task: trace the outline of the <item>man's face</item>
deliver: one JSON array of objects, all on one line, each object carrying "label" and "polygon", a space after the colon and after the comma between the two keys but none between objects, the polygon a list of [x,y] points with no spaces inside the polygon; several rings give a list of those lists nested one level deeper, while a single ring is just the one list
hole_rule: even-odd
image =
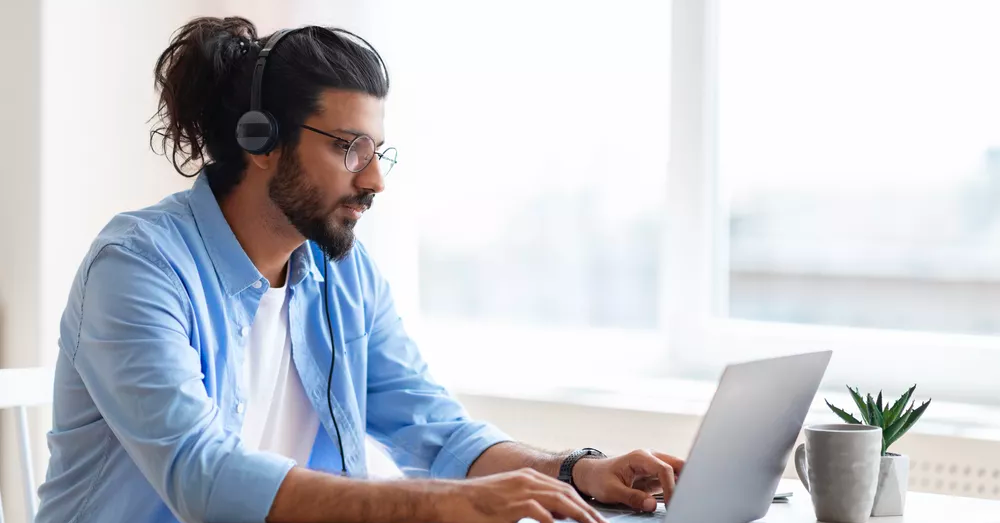
[{"label": "man's face", "polygon": [[284,153],[278,160],[277,170],[268,187],[270,198],[304,237],[316,243],[331,259],[341,259],[351,250],[354,240],[353,228],[363,212],[371,207],[374,195],[384,190],[384,182],[377,155],[358,173],[351,172],[345,163],[347,145],[360,134],[370,136],[380,151],[383,141],[384,102],[380,99],[361,93],[332,90],[325,90],[320,98],[320,111],[305,120],[306,125],[338,137],[343,141],[302,128],[299,144],[294,151]]}]

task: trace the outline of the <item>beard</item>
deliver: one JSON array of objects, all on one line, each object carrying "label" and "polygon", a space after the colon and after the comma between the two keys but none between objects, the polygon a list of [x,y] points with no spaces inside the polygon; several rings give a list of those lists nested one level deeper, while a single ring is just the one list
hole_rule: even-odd
[{"label": "beard", "polygon": [[[322,192],[306,179],[296,152],[292,150],[292,154],[282,155],[277,167],[277,172],[268,185],[269,196],[299,233],[308,240],[313,242],[332,260],[342,260],[352,249],[355,241],[354,228],[357,220],[345,219],[336,219],[333,215],[333,209],[326,209],[323,204]],[[367,192],[356,195],[341,198],[336,205],[348,204],[370,208],[375,194]]]}]

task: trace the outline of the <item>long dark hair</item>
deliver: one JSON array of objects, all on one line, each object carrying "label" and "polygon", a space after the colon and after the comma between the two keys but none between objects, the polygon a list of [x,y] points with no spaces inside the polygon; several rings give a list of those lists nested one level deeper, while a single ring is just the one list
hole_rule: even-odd
[{"label": "long dark hair", "polygon": [[[241,181],[246,165],[244,153],[235,139],[236,122],[249,109],[252,74],[257,55],[270,35],[259,37],[254,24],[242,17],[201,17],[190,21],[175,33],[170,44],[157,60],[154,71],[156,87],[160,94],[155,125],[150,137],[151,148],[160,138],[161,154],[166,155],[180,174],[191,177],[203,169],[216,196],[221,199]],[[342,29],[308,26],[287,35],[269,56],[263,79],[263,107],[276,118],[280,132],[279,146],[286,150],[297,145],[301,125],[309,115],[317,112],[321,90],[331,88],[363,92],[381,99],[389,92],[389,79],[385,65],[377,51],[360,37]]]}]

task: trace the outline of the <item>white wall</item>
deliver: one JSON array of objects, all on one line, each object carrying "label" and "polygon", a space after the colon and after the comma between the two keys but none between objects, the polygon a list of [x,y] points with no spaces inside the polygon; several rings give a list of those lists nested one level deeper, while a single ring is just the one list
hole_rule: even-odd
[{"label": "white wall", "polygon": [[[66,0],[6,0],[0,3],[0,45],[7,50],[0,90],[0,111],[4,117],[0,132],[4,161],[0,170],[0,365],[10,367],[55,364],[58,323],[74,273],[94,236],[115,213],[154,203],[168,194],[188,187],[191,182],[176,174],[167,160],[152,153],[148,146],[150,119],[156,108],[152,71],[157,56],[166,47],[172,32],[194,15],[221,15],[222,2],[193,0],[138,2],[108,0],[77,2]],[[21,487],[14,471],[17,455],[12,432],[2,432],[0,482],[9,521],[23,521]],[[36,479],[42,480],[46,455],[43,435],[50,425],[48,409],[33,414]],[[10,414],[4,414],[5,428],[10,428]]]},{"label": "white wall", "polygon": [[32,0],[10,0],[0,3],[0,47],[20,52],[7,52],[0,82],[0,113],[3,117],[0,127],[0,148],[3,158],[0,168],[0,366],[30,365],[34,360],[22,349],[37,346],[39,333],[38,314],[40,303],[38,288],[40,269],[37,264],[40,253],[40,200],[41,196],[40,159],[40,79],[41,7]]},{"label": "white wall", "polygon": [[[41,306],[39,257],[41,252],[40,227],[41,178],[40,173],[40,85],[40,72],[42,8],[35,0],[6,0],[0,3],[0,48],[7,50],[0,79],[0,112],[3,116],[0,128],[0,141],[3,161],[0,165],[0,367],[29,366],[37,363],[33,348],[38,346],[41,331],[40,314]],[[16,462],[9,458],[17,455],[12,428],[14,418],[11,411],[0,412],[0,484],[10,521],[20,521],[22,493],[17,481]]]},{"label": "white wall", "polygon": [[156,155],[149,149],[150,118],[157,108],[153,84],[153,66],[158,55],[166,48],[172,32],[195,15],[220,15],[219,3],[192,0],[147,2],[114,1],[78,2],[67,0],[49,0],[43,3],[42,102],[42,270],[46,275],[42,287],[42,364],[53,364],[58,333],[55,327],[64,307],[68,289],[79,263],[95,235],[115,213],[152,204],[169,194],[189,187],[192,182],[178,175],[165,157]]}]

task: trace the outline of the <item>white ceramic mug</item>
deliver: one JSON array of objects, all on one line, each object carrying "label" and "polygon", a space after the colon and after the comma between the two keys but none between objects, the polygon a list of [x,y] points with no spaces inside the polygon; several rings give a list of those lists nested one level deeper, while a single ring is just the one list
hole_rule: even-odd
[{"label": "white ceramic mug", "polygon": [[812,425],[805,428],[805,443],[796,448],[795,457],[796,471],[805,488],[810,492],[817,520],[832,523],[865,523],[871,514],[876,492],[881,457],[882,429],[876,426],[848,424]]}]

